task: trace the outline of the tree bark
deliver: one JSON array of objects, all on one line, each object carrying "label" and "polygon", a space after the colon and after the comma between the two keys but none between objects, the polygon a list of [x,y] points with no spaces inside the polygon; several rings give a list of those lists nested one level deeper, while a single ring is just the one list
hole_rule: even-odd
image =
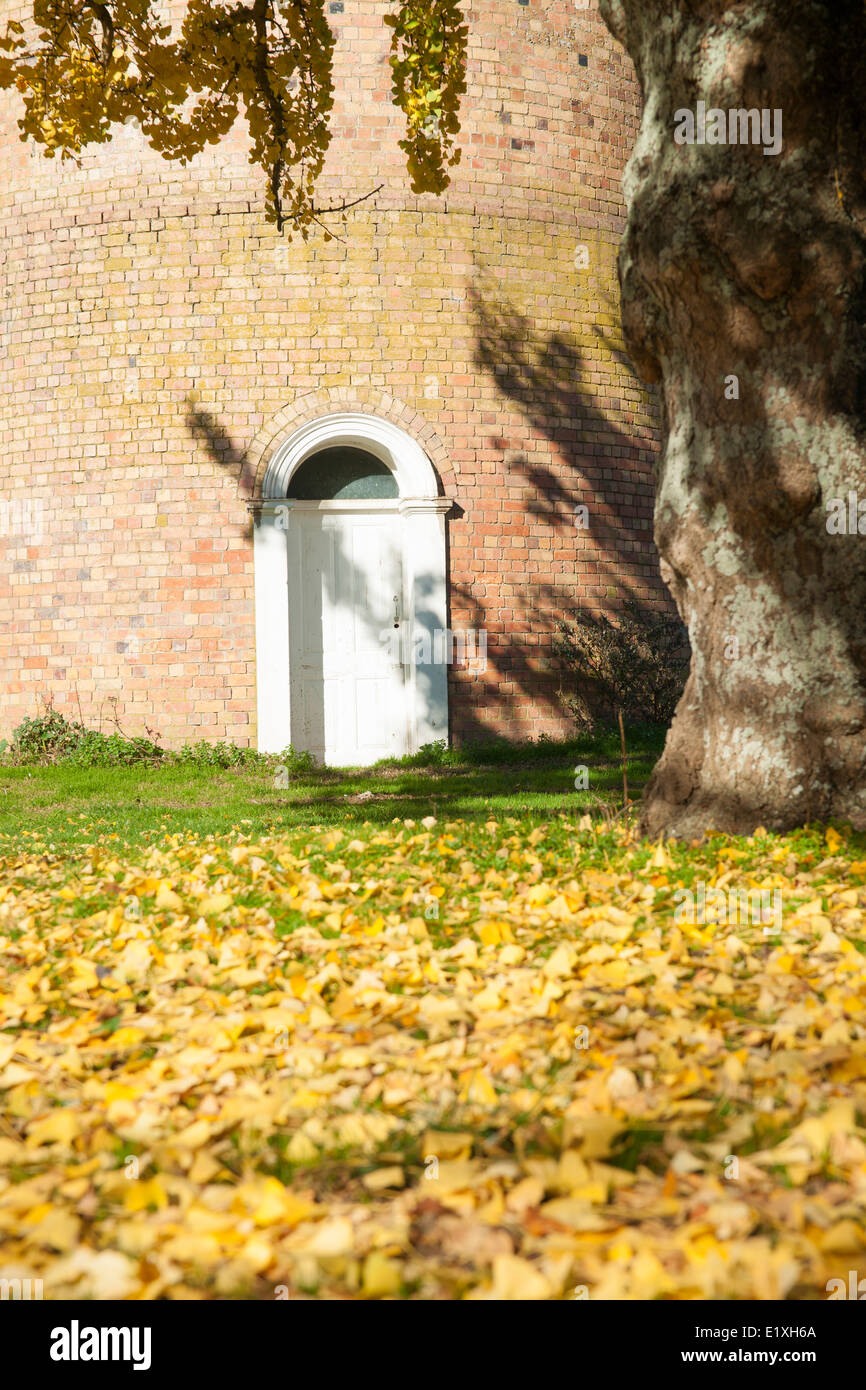
[{"label": "tree bark", "polygon": [[[603,17],[634,60],[646,102],[641,127],[624,180],[629,215],[619,263],[625,338],[642,378],[662,385],[665,437],[657,471],[655,534],[664,576],[690,632],[693,668],[641,809],[644,833],[693,837],[711,828],[746,833],[760,825],[781,830],[832,816],[866,829],[866,125],[866,6],[856,0],[600,0]],[[674,131],[688,132],[681,110],[697,114],[699,101],[708,108],[781,112],[782,151],[766,154],[762,143],[676,143]],[[855,517],[854,533],[837,533],[842,510]]]}]

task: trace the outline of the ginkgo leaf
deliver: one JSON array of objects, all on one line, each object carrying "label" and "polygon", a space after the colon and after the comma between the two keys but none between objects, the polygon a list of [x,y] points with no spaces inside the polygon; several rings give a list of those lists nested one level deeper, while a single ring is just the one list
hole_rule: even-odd
[{"label": "ginkgo leaf", "polygon": [[[561,822],[446,823],[361,829],[359,836],[306,828],[286,835],[172,839],[137,853],[45,859],[2,850],[2,923],[0,1217],[4,1255],[44,1280],[51,1298],[272,1296],[276,1285],[332,1297],[559,1298],[584,1285],[594,1298],[778,1299],[796,1290],[820,1299],[840,1260],[852,1268],[866,1244],[855,1202],[866,1172],[866,1138],[855,1099],[865,1076],[866,869],[843,837],[828,868],[823,832],[664,846],[665,869],[652,864],[658,849],[610,828],[583,833],[565,816]],[[746,890],[796,860],[782,878],[782,924],[768,939],[762,920],[695,922],[674,918],[678,880]],[[130,919],[121,905],[134,893],[142,910]],[[421,915],[434,897],[439,917]],[[201,912],[209,897],[224,910]]]}]

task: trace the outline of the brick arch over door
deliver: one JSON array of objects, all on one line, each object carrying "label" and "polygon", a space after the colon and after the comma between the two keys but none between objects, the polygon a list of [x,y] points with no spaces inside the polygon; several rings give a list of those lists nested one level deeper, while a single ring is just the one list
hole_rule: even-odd
[{"label": "brick arch over door", "polygon": [[348,388],[309,392],[282,409],[265,423],[255,436],[247,452],[246,477],[252,480],[252,497],[257,501],[261,498],[263,485],[268,466],[275,452],[290,434],[305,424],[338,413],[357,413],[376,417],[400,427],[424,450],[433,465],[438,481],[440,495],[454,498],[457,481],[445,446],[428,420],[420,413],[386,391],[360,391]]}]

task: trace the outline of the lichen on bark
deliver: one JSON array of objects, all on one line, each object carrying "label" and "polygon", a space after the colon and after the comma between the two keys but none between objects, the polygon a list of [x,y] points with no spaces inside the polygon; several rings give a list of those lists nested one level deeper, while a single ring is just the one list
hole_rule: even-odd
[{"label": "lichen on bark", "polygon": [[[866,504],[866,16],[862,0],[601,0],[602,14],[635,63],[645,100],[641,128],[623,181],[629,214],[619,260],[624,331],[635,365],[646,381],[661,382],[665,435],[658,465],[655,532],[664,577],[689,628],[693,669],[642,807],[643,830],[689,837],[712,828],[746,833],[760,824],[784,830],[812,820],[839,818],[866,829],[866,534],[831,534],[826,527],[829,500],[854,494]],[[677,143],[678,112],[700,113],[751,110],[780,114],[782,141],[778,155],[752,143]],[[752,123],[727,128],[752,134]]]}]

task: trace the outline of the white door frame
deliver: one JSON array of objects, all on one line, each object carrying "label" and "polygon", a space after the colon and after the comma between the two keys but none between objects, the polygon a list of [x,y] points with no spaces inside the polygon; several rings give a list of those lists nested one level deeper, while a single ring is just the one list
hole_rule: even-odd
[{"label": "white door frame", "polygon": [[[289,628],[291,620],[288,539],[292,508],[297,504],[285,496],[292,476],[307,458],[323,449],[342,445],[365,449],[386,464],[396,476],[399,499],[325,502],[313,504],[321,510],[392,512],[401,531],[404,585],[404,622],[408,620],[410,637],[428,632],[430,663],[411,662],[405,673],[409,748],[413,752],[425,743],[448,738],[447,665],[433,660],[447,643],[433,641],[434,631],[447,629],[445,516],[452,502],[437,495],[435,470],[423,450],[405,431],[384,419],[359,413],[339,413],[320,418],[297,429],[276,448],[265,473],[261,501],[253,503],[257,673],[258,747],[262,753],[279,753],[291,743],[291,682]],[[406,647],[413,653],[416,644],[410,640]]]}]

